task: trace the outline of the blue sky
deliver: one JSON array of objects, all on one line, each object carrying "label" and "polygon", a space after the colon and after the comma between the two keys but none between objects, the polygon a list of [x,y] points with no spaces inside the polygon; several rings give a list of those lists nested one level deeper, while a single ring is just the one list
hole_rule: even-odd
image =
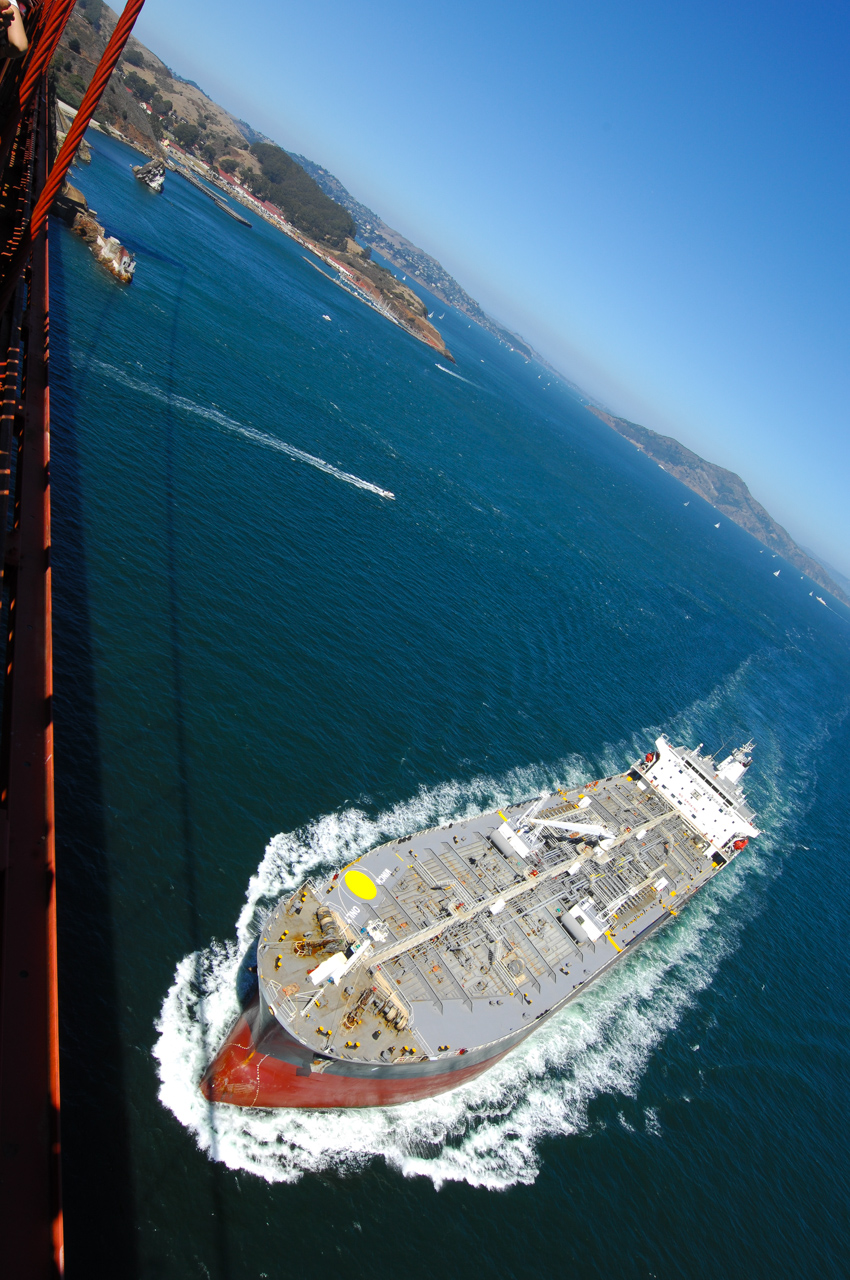
[{"label": "blue sky", "polygon": [[281,144],[325,165],[360,199],[439,260],[489,312],[521,333],[567,375],[617,413],[674,436],[706,457],[741,473],[755,495],[794,537],[850,576],[850,429],[848,89],[847,57],[850,11],[836,2],[628,3],[618,0],[430,3],[261,0],[239,8],[220,0],[147,0],[136,34],[176,70]]}]

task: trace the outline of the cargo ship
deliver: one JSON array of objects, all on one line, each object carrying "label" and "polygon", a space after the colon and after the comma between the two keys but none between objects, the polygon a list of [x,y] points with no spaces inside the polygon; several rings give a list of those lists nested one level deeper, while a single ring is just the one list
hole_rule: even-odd
[{"label": "cargo ship", "polygon": [[245,1107],[339,1108],[385,1106],[422,1099],[462,1085],[487,1070],[667,923],[759,833],[740,784],[751,762],[751,742],[718,761],[701,750],[672,745],[664,736],[626,772],[386,842],[319,883],[309,880],[271,909],[243,966],[251,984],[240,1015],[199,1084],[207,1100]]}]

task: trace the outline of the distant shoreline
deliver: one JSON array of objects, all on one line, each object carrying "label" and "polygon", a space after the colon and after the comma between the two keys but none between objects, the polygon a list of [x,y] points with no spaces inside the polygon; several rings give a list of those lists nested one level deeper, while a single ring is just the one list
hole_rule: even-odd
[{"label": "distant shoreline", "polygon": [[[195,185],[202,179],[273,226],[330,267],[338,275],[334,282],[412,336],[454,363],[454,359],[436,327],[412,313],[406,315],[400,305],[383,294],[377,285],[361,276],[351,267],[339,261],[332,250],[308,237],[285,219],[281,211],[274,213],[243,188],[224,179],[208,165],[185,152],[172,143],[162,143],[166,168]],[[112,125],[94,125],[101,131],[138,151],[139,147]],[[179,159],[172,158],[172,152],[179,152]]]},{"label": "distant shoreline", "polygon": [[744,482],[737,474],[707,461],[672,438],[617,417],[595,406],[586,404],[588,410],[653,460],[663,469],[705,500],[773,553],[781,555],[844,605],[850,606],[850,598],[833,580],[821,564],[803,550],[753,496]]}]

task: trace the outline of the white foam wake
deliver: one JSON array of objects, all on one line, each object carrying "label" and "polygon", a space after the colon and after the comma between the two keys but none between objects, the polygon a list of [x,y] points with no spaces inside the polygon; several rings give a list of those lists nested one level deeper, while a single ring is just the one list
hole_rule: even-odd
[{"label": "white foam wake", "polygon": [[[407,1176],[427,1176],[437,1187],[450,1180],[496,1189],[535,1181],[542,1139],[579,1132],[588,1125],[588,1104],[601,1093],[635,1094],[650,1055],[712,977],[723,954],[735,944],[727,913],[724,931],[709,927],[746,872],[736,864],[700,896],[676,926],[653,940],[479,1080],[439,1098],[394,1108],[339,1112],[260,1111],[208,1105],[197,1090],[199,1077],[237,1014],[235,979],[239,960],[266,908],[314,870],[344,863],[381,840],[467,815],[551,788],[555,779],[544,769],[526,769],[499,780],[481,779],[424,792],[373,820],[357,809],[328,815],[297,831],[273,837],[250,884],[232,943],[216,943],[180,961],[160,1015],[155,1053],[161,1084],[160,1099],[194,1135],[199,1147],[231,1168],[253,1172],[271,1182],[296,1180],[306,1173],[332,1169],[348,1173],[380,1159]],[[575,762],[563,762],[558,777],[572,784],[590,775]],[[647,1132],[660,1132],[654,1115]]]},{"label": "white foam wake", "polygon": [[92,361],[101,371],[114,380],[159,401],[173,406],[193,415],[214,423],[225,430],[264,447],[283,453],[358,488],[372,492],[385,499],[394,500],[394,493],[341,469],[274,436],[236,421],[214,407],[202,405],[188,398],[168,392],[154,385],[133,377],[125,371],[101,361]]},{"label": "white foam wake", "polygon": [[477,384],[466,378],[454,371],[449,369],[437,362],[434,363],[436,367],[445,373],[470,385],[476,386]]}]

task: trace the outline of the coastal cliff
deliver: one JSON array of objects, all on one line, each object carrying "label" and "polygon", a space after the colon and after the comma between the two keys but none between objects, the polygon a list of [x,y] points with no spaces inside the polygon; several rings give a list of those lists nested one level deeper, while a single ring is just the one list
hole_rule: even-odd
[{"label": "coastal cliff", "polygon": [[[453,359],[437,329],[429,322],[426,304],[388,270],[371,260],[371,251],[355,242],[356,224],[344,205],[327,193],[294,157],[218,105],[197,85],[180,77],[132,35],[95,114],[95,124],[147,154],[156,165],[167,163],[188,177],[202,178],[303,244],[333,269],[342,285],[447,359]],[[103,0],[79,0],[50,67],[59,99],[76,109],[118,17]],[[78,232],[91,234],[88,225]]]},{"label": "coastal cliff", "polygon": [[399,281],[389,271],[370,260],[368,249],[364,249],[353,240],[348,240],[345,251],[328,254],[318,245],[312,245],[313,251],[338,273],[340,281],[351,285],[366,298],[371,300],[381,311],[415,336],[454,364],[454,359],[438,330],[429,322],[427,308],[415,292]]},{"label": "coastal cliff", "polygon": [[850,605],[850,598],[833,580],[823,567],[797,545],[787,532],[751,494],[746,484],[737,474],[704,459],[674,439],[610,414],[599,408],[587,405],[591,412],[735,523],[745,530],[771,551],[779,554],[844,604]]},{"label": "coastal cliff", "polygon": [[115,237],[107,236],[104,226],[97,222],[97,210],[90,209],[83,193],[66,181],[50,212],[68,223],[74,233],[84,240],[96,261],[102,265],[122,284],[132,284],[136,266],[134,255]]}]

